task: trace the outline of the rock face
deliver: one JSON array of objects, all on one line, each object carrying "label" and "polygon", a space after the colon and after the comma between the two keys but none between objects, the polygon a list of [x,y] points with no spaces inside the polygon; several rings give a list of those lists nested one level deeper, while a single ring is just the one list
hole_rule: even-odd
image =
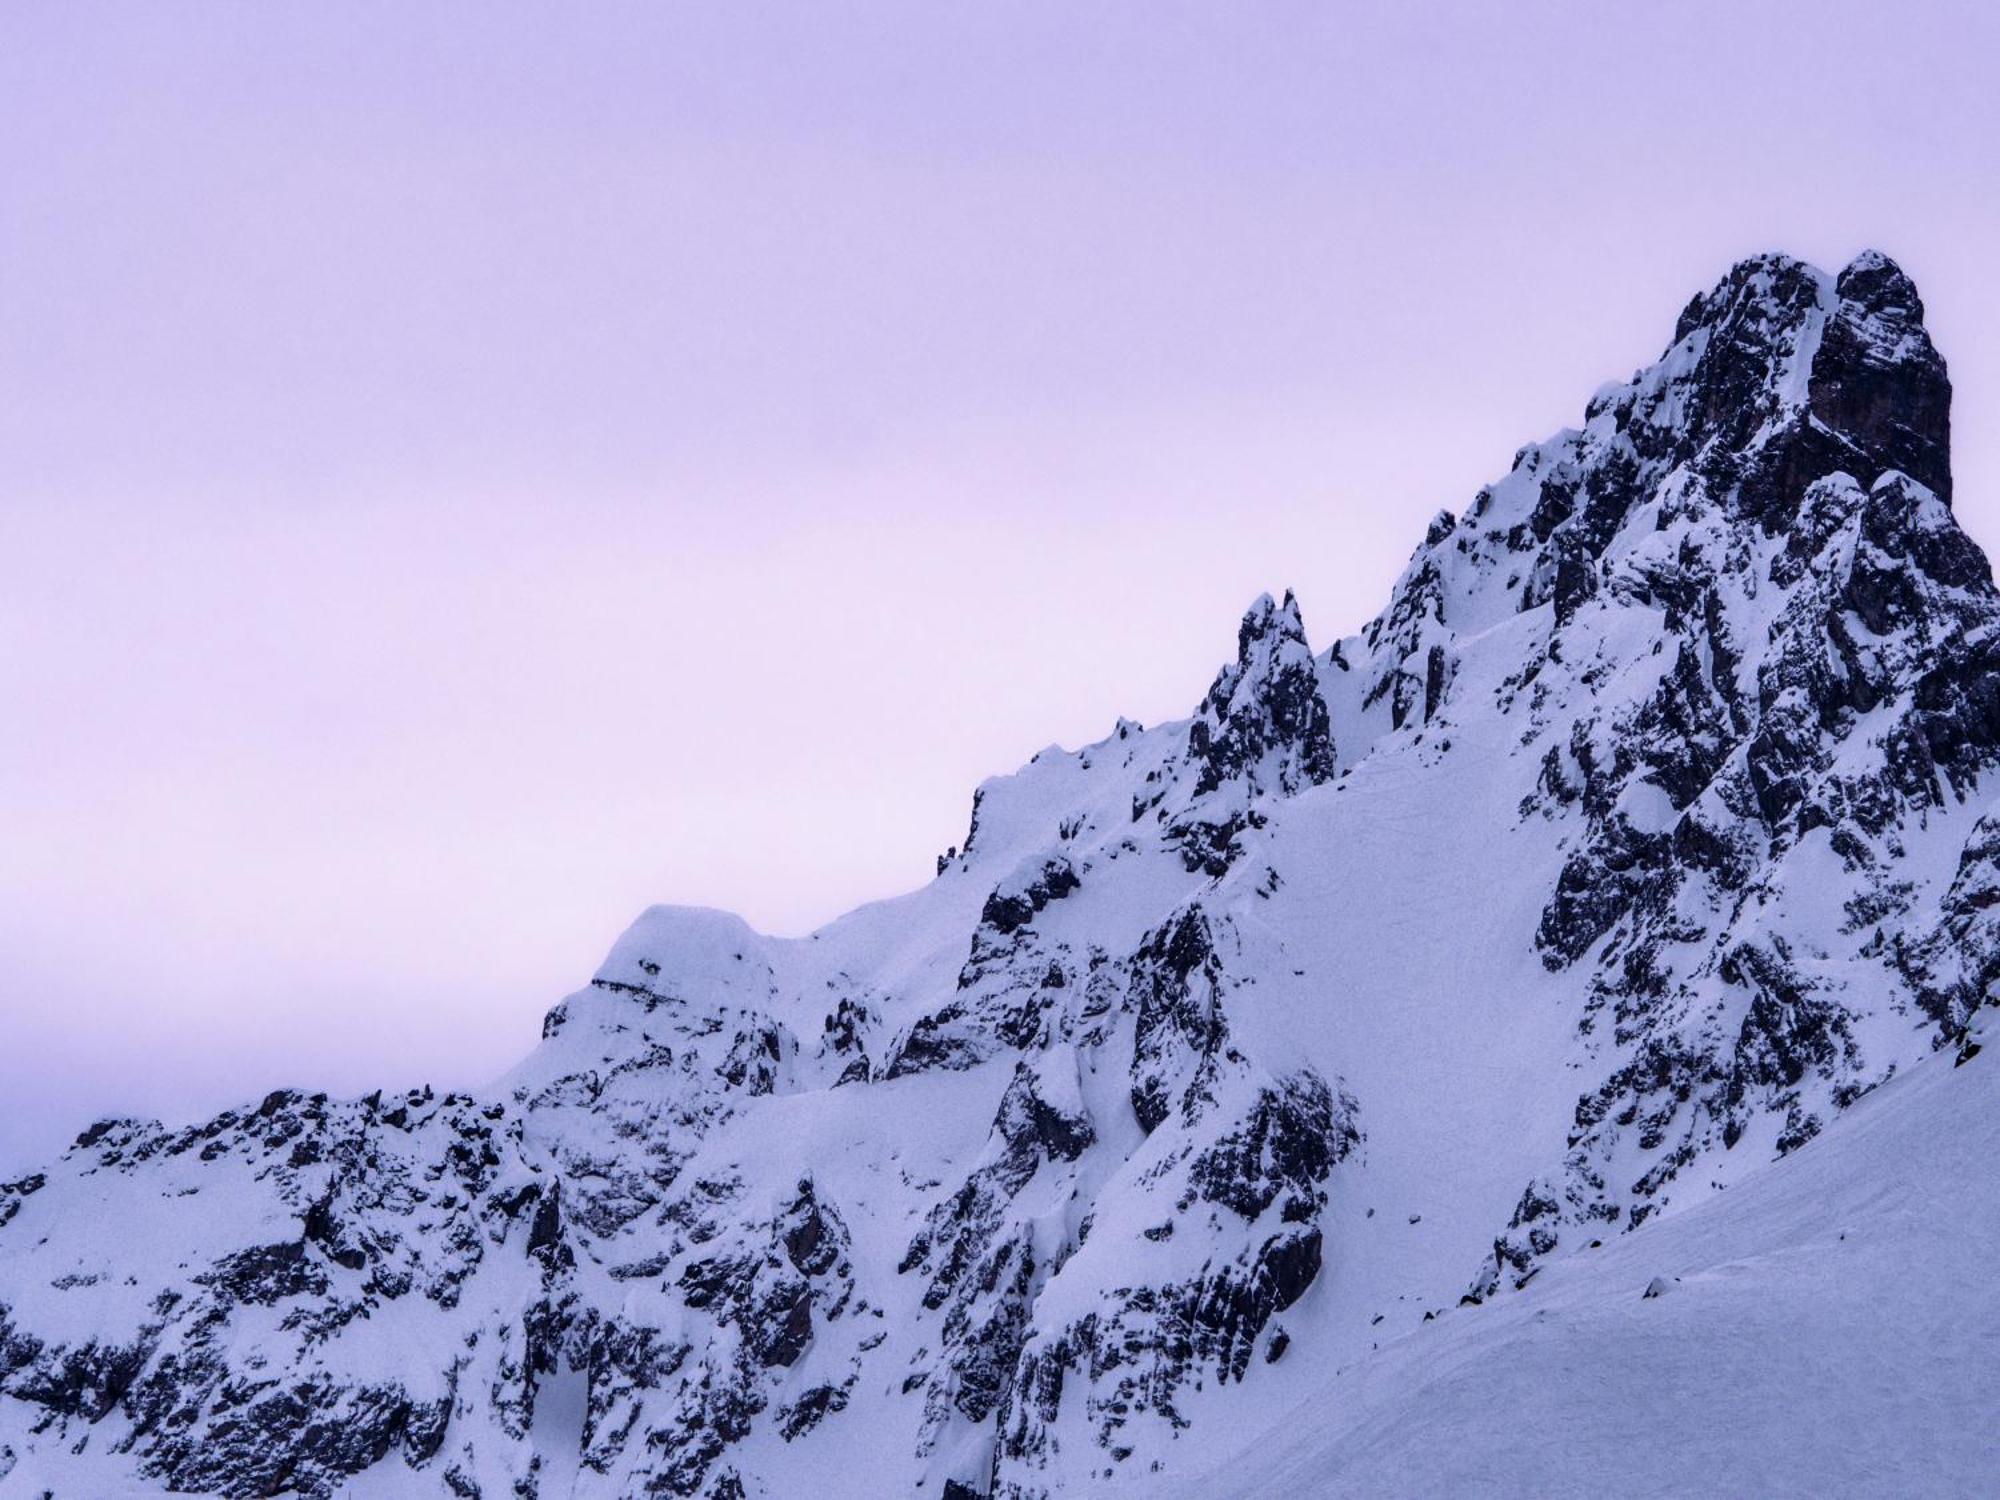
[{"label": "rock face", "polygon": [[1871,253],[1834,276],[1777,255],[1744,262],[1686,308],[1661,359],[1591,400],[1582,426],[1530,447],[1458,517],[1439,514],[1377,619],[1316,656],[1291,596],[1251,607],[1230,661],[1190,719],[1039,757],[979,790],[971,834],[928,887],[799,940],[767,939],[723,913],[658,908],[642,915],[517,1071],[477,1095],[273,1096],[194,1128],[102,1121],[45,1171],[0,1186],[0,1472],[225,1495],[667,1496],[1144,1494],[1193,1453],[1226,1454],[1245,1412],[1312,1391],[1379,1341],[1524,1287],[1547,1262],[1669,1214],[1810,1141],[1881,1080],[1946,1045],[1978,1051],[1999,966],[2000,612],[1984,557],[1950,512],[1949,385],[1909,278]]}]

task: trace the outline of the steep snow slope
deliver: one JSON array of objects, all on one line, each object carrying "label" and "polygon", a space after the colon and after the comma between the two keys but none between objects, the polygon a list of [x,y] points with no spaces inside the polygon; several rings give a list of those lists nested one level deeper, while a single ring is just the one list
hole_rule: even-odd
[{"label": "steep snow slope", "polygon": [[[1908,278],[1872,253],[1832,276],[1778,256],[1745,262],[1688,307],[1662,360],[1592,398],[1584,426],[1531,447],[1459,517],[1439,515],[1375,621],[1316,656],[1290,597],[1252,606],[1229,661],[1191,719],[1039,756],[977,792],[969,833],[928,886],[795,941],[766,938],[722,912],[645,912],[516,1071],[481,1094],[333,1100],[284,1092],[189,1130],[104,1121],[46,1172],[0,1188],[0,1461],[80,1494],[117,1482],[239,1495],[944,1495],[1144,1494],[1233,1452],[1290,1406],[1348,1402],[1383,1429],[1400,1370],[1445,1327],[1508,1330],[1634,1229],[1632,1253],[1722,1191],[1734,1211],[1869,1092],[1964,1033],[2000,970],[2000,836],[1989,772],[2000,752],[2000,599],[1948,506],[1948,385]],[[1342,1451],[1299,1460],[1337,1466],[1368,1433],[1328,1412]]]},{"label": "steep snow slope", "polygon": [[1735,1188],[1649,1230],[1557,1262],[1508,1305],[1454,1313],[1355,1361],[1212,1470],[1161,1493],[1192,1500],[1291,1495],[1467,1494],[1541,1496],[1736,1494],[1838,1496],[1990,1494],[2000,1463],[1988,1377],[2000,1364],[2000,1301],[1985,1291],[2000,1245],[2000,1068],[1984,1062],[1956,1071],[1938,1057],[1865,1099],[1815,1148],[1750,1172]]}]

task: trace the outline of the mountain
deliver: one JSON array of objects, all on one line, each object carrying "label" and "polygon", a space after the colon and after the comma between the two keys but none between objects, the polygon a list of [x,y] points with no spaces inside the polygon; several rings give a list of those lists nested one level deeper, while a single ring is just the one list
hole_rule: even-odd
[{"label": "mountain", "polygon": [[[1779,255],[1745,261],[1686,307],[1660,360],[1591,398],[1581,426],[1529,447],[1458,516],[1440,512],[1374,621],[1315,654],[1293,598],[1258,600],[1191,718],[1041,755],[975,793],[969,831],[925,888],[784,941],[711,910],[646,911],[515,1071],[478,1094],[274,1095],[195,1127],[102,1120],[46,1171],[0,1187],[0,1480],[25,1493],[467,1497],[901,1495],[1030,1500],[1074,1494],[1600,1493],[1608,1473],[1636,1492],[1959,1492],[2000,1462],[1975,1400],[2000,1330],[1976,1276],[1995,1246],[1989,986],[2000,974],[2000,610],[1985,558],[1950,511],[1949,383],[1909,278],[1872,252],[1833,276]],[[1568,1424],[1537,1446],[1520,1423]]]}]

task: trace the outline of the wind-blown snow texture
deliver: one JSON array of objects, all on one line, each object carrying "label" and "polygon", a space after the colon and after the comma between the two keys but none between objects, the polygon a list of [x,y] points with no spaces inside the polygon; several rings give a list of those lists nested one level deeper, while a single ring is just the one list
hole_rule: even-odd
[{"label": "wind-blown snow texture", "polygon": [[[994,1496],[1227,1491],[1254,1448],[1270,1475],[1244,1492],[1584,1491],[1649,1448],[1632,1434],[1696,1408],[1669,1345],[1741,1325],[1744,1301],[1616,1277],[1755,1242],[1767,1360],[1717,1366],[1752,1381],[1832,1339],[1856,1300],[1803,1295],[1836,1276],[1815,1207],[1895,1176],[1884,1145],[1992,1117],[1966,1105],[1999,960],[2000,599],[1949,507],[1949,385],[1910,281],[1874,253],[1833,276],[1777,255],[1745,262],[1686,309],[1661,360],[1590,401],[1583,426],[1531,447],[1458,518],[1441,512],[1376,620],[1315,656],[1292,598],[1259,600],[1193,718],[1037,757],[976,793],[970,833],[926,888],[785,941],[708,910],[647,911],[516,1071],[479,1095],[273,1096],[192,1129],[103,1121],[48,1171],[0,1187],[0,1484],[83,1496],[162,1488],[235,1496]],[[1929,1295],[1977,1313],[1934,1382],[1964,1395],[1993,1368],[1993,1300],[1965,1276],[2000,1228],[1991,1182],[1961,1150],[1928,1190],[1964,1233],[1940,1239],[1924,1214],[1879,1220],[1859,1275],[1947,1276]],[[1842,1418],[1837,1380],[1822,1427],[1903,1434],[1947,1490],[2000,1461],[1948,1402]],[[1530,1453],[1492,1413],[1514,1384],[1589,1383],[1614,1368],[1618,1400],[1559,1402],[1564,1443]],[[1739,1444],[1696,1443],[1634,1489],[1764,1490]],[[1950,1047],[1883,1095],[1872,1147],[1835,1145],[1857,1100]],[[1777,1399],[1745,1402],[1768,1461],[1795,1440]],[[1864,1321],[1846,1353],[1862,1366],[1904,1346]],[[1824,1431],[1796,1487],[1839,1489]],[[1555,1309],[1568,1342],[1535,1344],[1539,1307]]]}]

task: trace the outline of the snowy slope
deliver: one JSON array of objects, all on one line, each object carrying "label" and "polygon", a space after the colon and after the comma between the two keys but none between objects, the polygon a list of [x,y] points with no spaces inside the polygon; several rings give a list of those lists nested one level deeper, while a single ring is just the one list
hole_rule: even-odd
[{"label": "snowy slope", "polygon": [[2000,1068],[1984,1062],[1957,1071],[1941,1056],[1864,1099],[1816,1148],[1757,1169],[1731,1190],[1651,1229],[1557,1263],[1508,1305],[1450,1314],[1349,1364],[1292,1411],[1273,1413],[1230,1460],[1162,1494],[1204,1500],[1274,1495],[1472,1494],[1538,1496],[1737,1494],[1823,1496],[1990,1494],[2000,1463],[1988,1376],[2000,1365],[2000,1302],[1986,1291],[2000,1245]]},{"label": "snowy slope", "polygon": [[[1948,384],[1908,278],[1872,253],[1833,276],[1776,255],[1745,262],[1687,308],[1662,359],[1591,399],[1583,426],[1530,447],[1458,517],[1440,513],[1375,621],[1315,654],[1291,597],[1258,602],[1192,717],[1040,756],[977,791],[968,835],[925,888],[785,941],[715,911],[646,911],[515,1071],[479,1094],[336,1100],[284,1092],[189,1130],[105,1121],[45,1172],[0,1188],[0,1470],[71,1495],[130,1485],[241,1495],[1041,1497],[1133,1493],[1270,1461],[1270,1483],[1353,1493],[1589,1489],[1635,1399],[1542,1341],[1548,1317],[1571,1319],[1579,1358],[1693,1377],[1644,1330],[1723,1334],[1694,1296],[1651,1299],[1629,1338],[1622,1280],[1652,1256],[1764,1256],[1769,1268],[1749,1379],[1802,1370],[1777,1318],[1811,1326],[1818,1250],[1782,1197],[1809,1170],[1880,1176],[1861,1121],[1965,1108],[1928,1059],[1966,1034],[2000,969],[2000,831],[1989,774],[2000,753],[2000,598],[1949,508]],[[1501,1398],[1590,1427],[1574,1450],[1506,1446]],[[1711,1477],[1763,1487],[1748,1453],[1716,1446]],[[1488,1436],[1449,1456],[1431,1402]],[[1846,1430],[1919,1433],[1889,1401]],[[1900,1323],[1858,1333],[1864,1363]]]}]

